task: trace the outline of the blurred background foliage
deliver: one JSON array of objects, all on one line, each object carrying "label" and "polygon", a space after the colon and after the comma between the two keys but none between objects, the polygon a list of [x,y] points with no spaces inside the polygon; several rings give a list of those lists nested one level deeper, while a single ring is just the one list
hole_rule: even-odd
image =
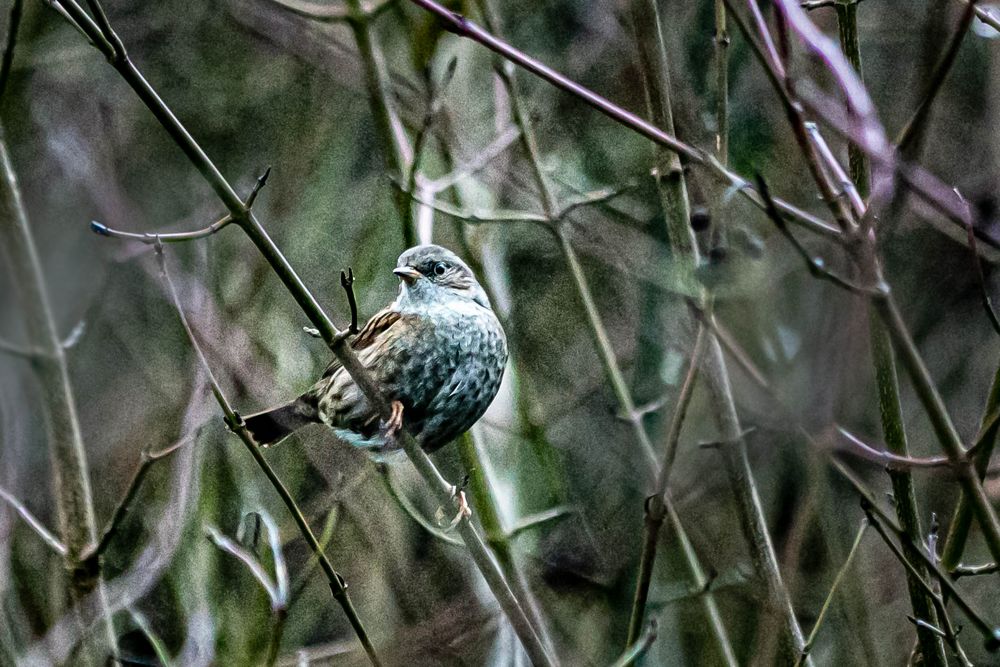
[{"label": "blurred background foliage", "polygon": [[[60,329],[86,328],[68,356],[101,525],[124,493],[142,451],[195,437],[153,470],[104,562],[123,654],[147,655],[150,635],[180,664],[260,664],[273,624],[268,597],[247,570],[204,537],[207,525],[235,537],[252,512],[267,513],[278,524],[292,589],[278,664],[365,664],[366,660],[286,510],[237,441],[227,433],[146,246],[107,240],[89,232],[89,220],[132,231],[179,231],[201,227],[224,212],[209,188],[103,57],[43,3],[28,2],[1,115]],[[312,21],[264,0],[114,0],[106,7],[136,64],[243,195],[267,165],[273,170],[254,210],[309,286],[340,324],[348,317],[338,271],[353,266],[362,318],[391,300],[397,282],[389,271],[405,244],[396,198],[403,175],[386,164],[354,35],[348,25]],[[556,508],[556,516],[510,538],[514,559],[564,665],[607,665],[623,648],[652,473],[615,401],[558,244],[539,226],[515,223],[472,225],[426,210],[422,232],[480,265],[513,346],[505,389],[474,432],[479,459],[472,464],[489,481],[507,531],[525,517]],[[383,659],[390,664],[524,664],[516,638],[465,553],[419,526],[386,486],[432,519],[436,507],[405,459],[383,470],[316,427],[266,453],[326,544]],[[567,226],[637,403],[655,405],[645,423],[658,450],[692,344],[691,319],[683,300],[696,286],[669,255],[648,142],[543,83],[522,74],[519,80],[557,196],[631,185],[619,198],[572,213]],[[840,422],[878,443],[881,439],[863,302],[809,276],[764,215],[693,167],[688,174],[691,197],[724,233],[696,275],[716,290],[718,317],[769,379],[784,404],[814,433]],[[243,413],[264,409],[306,388],[330,359],[324,345],[301,331],[308,322],[246,238],[230,229],[169,251],[185,306],[224,389]],[[770,530],[800,623],[810,629],[863,516],[854,493],[827,467],[829,453],[806,447],[793,424],[735,367],[732,380]],[[974,435],[997,360],[996,339],[982,310],[967,249],[926,225],[927,212],[914,202],[881,231],[887,271],[912,330],[964,437]],[[458,63],[420,164],[429,180],[476,156],[511,125],[511,106],[488,51],[441,31],[435,18],[396,1],[373,22],[372,37],[384,55],[391,96],[412,142],[427,112],[427,81],[440,81],[452,58]],[[719,439],[702,387],[697,387],[669,487],[743,664],[764,661],[775,624],[753,572],[718,451],[697,444]],[[646,109],[633,36],[624,3],[513,0],[495,5],[508,41],[629,109]],[[1000,161],[1000,39],[977,20],[932,115],[923,163],[965,194],[994,225]],[[874,534],[869,532],[813,651],[818,664],[904,664],[914,641],[904,571]],[[890,137],[906,122],[962,6],[959,2],[867,0],[858,9],[866,81]],[[0,662],[58,660],[72,643],[61,564],[7,506],[0,506]],[[823,211],[781,110],[758,63],[734,29],[730,68],[731,164],[741,175],[762,172],[776,193],[822,216]],[[45,420],[31,363],[0,352],[0,483],[49,526],[55,526]],[[712,2],[662,3],[678,135],[699,147],[713,146]],[[649,605],[659,630],[645,664],[717,664],[719,660],[696,590],[689,584],[675,533],[665,527]],[[465,208],[542,211],[537,187],[516,140],[454,189]],[[923,524],[950,517],[957,489],[940,476],[916,475]],[[914,456],[939,453],[928,422],[904,380],[905,419]],[[24,341],[15,278],[0,270],[0,337]],[[1000,618],[1000,599],[976,579],[962,583],[990,619]],[[455,446],[434,455],[449,480],[469,472]],[[888,491],[888,477],[876,466],[857,466],[875,489]],[[993,661],[969,629],[965,648],[976,663]],[[832,8],[810,13],[829,35],[837,32]],[[988,556],[976,536],[966,554],[972,563]]]}]

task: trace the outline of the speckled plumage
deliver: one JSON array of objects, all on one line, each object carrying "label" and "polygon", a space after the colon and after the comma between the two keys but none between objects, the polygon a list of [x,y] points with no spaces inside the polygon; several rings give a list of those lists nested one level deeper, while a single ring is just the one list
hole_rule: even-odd
[{"label": "speckled plumage", "polygon": [[[402,402],[404,426],[427,451],[434,451],[470,428],[483,415],[499,389],[507,357],[506,338],[486,296],[469,268],[454,254],[440,246],[426,245],[414,247],[400,255],[395,272],[401,277],[400,293],[392,304],[372,318],[352,341],[360,361],[368,368],[388,399]],[[335,361],[312,388],[290,404],[247,418],[247,425],[263,444],[275,442],[306,423],[318,421],[330,426],[341,439],[379,454],[389,452],[379,418],[345,370]]]}]

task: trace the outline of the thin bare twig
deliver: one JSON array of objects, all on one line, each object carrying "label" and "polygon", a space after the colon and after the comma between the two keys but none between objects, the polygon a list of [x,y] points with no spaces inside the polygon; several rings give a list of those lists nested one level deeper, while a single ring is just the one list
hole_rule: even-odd
[{"label": "thin bare twig", "polygon": [[954,577],[958,578],[970,576],[977,576],[987,574],[993,574],[1000,570],[1000,566],[996,563],[988,563],[980,565],[960,565],[951,571]]},{"label": "thin bare twig", "polygon": [[[678,153],[693,163],[706,167],[714,177],[730,186],[757,206],[762,206],[762,202],[750,183],[727,168],[713,156],[680,140],[638,116],[613,103],[589,89],[575,82],[539,61],[520,51],[463,16],[444,7],[433,0],[410,0],[415,4],[438,16],[446,28],[459,35],[473,40],[560,89],[575,96],[605,115],[637,132],[645,137]],[[821,235],[836,237],[840,232],[828,223],[782,200],[776,200],[778,207],[794,221]]]},{"label": "thin bare twig", "polygon": [[155,463],[166,458],[187,444],[196,440],[198,436],[198,431],[182,438],[165,449],[155,452],[144,451],[140,458],[140,464],[133,477],[124,495],[112,515],[108,523],[102,531],[100,537],[93,546],[84,553],[82,557],[83,561],[94,561],[101,558],[117,533],[132,504],[146,476]]},{"label": "thin bare twig", "polygon": [[455,166],[452,171],[441,177],[423,184],[424,189],[433,193],[441,193],[467,178],[479,172],[490,162],[505,151],[513,143],[520,137],[520,129],[514,124],[508,126],[495,137],[487,146],[480,150],[467,162]]},{"label": "thin bare twig", "polygon": [[873,289],[856,283],[839,275],[828,268],[824,260],[814,256],[808,251],[788,228],[782,215],[774,204],[765,181],[761,175],[756,176],[758,189],[765,204],[765,212],[781,233],[789,242],[805,263],[811,275],[816,278],[829,281],[835,285],[855,294],[870,295],[874,293]]},{"label": "thin bare twig", "polygon": [[270,515],[262,511],[256,513],[266,530],[274,567],[274,577],[273,581],[259,560],[240,545],[222,534],[219,530],[212,526],[205,526],[206,535],[216,547],[234,557],[245,565],[267,594],[270,601],[272,619],[272,627],[269,639],[265,664],[269,667],[275,664],[288,613],[289,593],[288,573],[281,545],[281,541],[277,527]]},{"label": "thin bare twig", "polygon": [[227,426],[241,441],[272,484],[294,519],[300,531],[319,560],[335,600],[339,603],[372,664],[377,666],[381,664],[363,624],[358,616],[348,593],[345,580],[332,566],[294,499],[263,456],[260,449],[253,440],[242,418],[234,410],[222,390],[186,317],[177,291],[169,272],[162,244],[155,246],[161,272],[175,309],[188,338],[206,373],[214,396],[224,414]]},{"label": "thin bare twig", "polygon": [[349,267],[346,273],[341,270],[341,285],[345,292],[348,301],[350,312],[350,324],[348,330],[352,335],[358,333],[358,307],[355,292],[353,286],[355,281],[354,277],[353,270]]},{"label": "thin bare twig", "polygon": [[214,234],[234,222],[239,222],[241,218],[249,215],[259,193],[265,184],[272,168],[268,167],[258,179],[245,201],[241,203],[241,209],[235,213],[231,212],[204,228],[188,232],[156,233],[139,233],[116,230],[96,221],[91,222],[91,230],[100,235],[119,239],[136,241],[149,245],[155,245],[159,243],[181,243],[205,238]]},{"label": "thin bare twig", "polygon": [[30,512],[30,510],[14,496],[4,489],[0,487],[0,497],[12,507],[24,521],[42,540],[47,545],[57,554],[61,556],[67,556],[67,548],[53,533],[46,528],[42,522]]},{"label": "thin bare twig", "polygon": [[918,106],[894,142],[898,150],[905,156],[912,158],[914,149],[918,146],[930,115],[930,110],[954,63],[961,45],[975,16],[976,0],[968,2],[956,28],[940,60],[934,69]]},{"label": "thin bare twig", "polygon": [[513,524],[507,531],[507,539],[513,540],[522,535],[538,529],[551,523],[556,522],[578,513],[577,509],[573,507],[563,506],[559,506],[524,516],[517,520]]},{"label": "thin bare twig", "polygon": [[647,623],[645,628],[635,641],[631,643],[627,649],[612,663],[610,667],[628,667],[633,664],[648,652],[654,643],[657,637],[657,623],[655,619]]},{"label": "thin bare twig", "polygon": [[814,646],[818,633],[824,622],[838,588],[851,566],[867,529],[869,524],[867,518],[862,521],[845,561],[838,571],[811,630],[806,640],[801,653],[796,662],[796,667],[801,667]]},{"label": "thin bare twig", "polygon": [[0,339],[0,352],[13,356],[31,360],[47,356],[47,353],[42,349],[31,346],[22,345],[8,341],[4,339]]},{"label": "thin bare twig", "polygon": [[391,471],[388,466],[379,466],[380,473],[390,496],[411,519],[431,536],[452,546],[463,546],[462,540],[456,537],[449,532],[441,529],[425,518],[421,513],[405,495],[404,493],[397,489],[392,480]]},{"label": "thin bare twig", "polygon": [[974,269],[981,301],[988,318],[995,332],[1000,336],[1000,320],[994,307],[989,292],[977,245],[977,240],[974,220],[970,217],[967,227],[967,240],[971,255],[970,260]]}]

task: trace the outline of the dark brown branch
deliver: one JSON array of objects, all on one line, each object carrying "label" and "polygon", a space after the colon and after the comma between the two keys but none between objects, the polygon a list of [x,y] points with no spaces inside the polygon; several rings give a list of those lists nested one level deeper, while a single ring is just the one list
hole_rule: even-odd
[{"label": "dark brown branch", "polygon": [[875,291],[871,288],[857,284],[835,273],[827,267],[823,259],[812,256],[808,251],[788,228],[782,215],[775,205],[765,181],[761,175],[757,173],[756,177],[758,190],[765,204],[765,212],[782,234],[789,242],[804,261],[810,274],[819,279],[826,280],[852,293],[871,296]]},{"label": "dark brown branch", "polygon": [[145,478],[155,463],[166,458],[190,442],[197,439],[198,431],[185,437],[165,449],[155,452],[144,451],[141,455],[140,463],[125,493],[94,546],[81,555],[81,560],[85,563],[95,563],[103,555],[117,533],[131,506]]},{"label": "dark brown branch", "polygon": [[970,576],[974,576],[997,573],[1000,569],[1000,565],[996,563],[985,563],[987,564],[969,566],[965,565],[960,565],[951,572],[955,578]]},{"label": "dark brown branch", "polygon": [[349,331],[352,335],[358,333],[358,308],[353,285],[355,281],[352,268],[349,267],[346,273],[341,270],[341,285],[345,292],[348,302],[351,316],[350,319]]}]

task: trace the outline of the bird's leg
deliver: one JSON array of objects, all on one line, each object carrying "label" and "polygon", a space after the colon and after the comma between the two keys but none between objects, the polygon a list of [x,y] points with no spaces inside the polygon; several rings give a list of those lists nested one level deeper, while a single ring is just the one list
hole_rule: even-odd
[{"label": "bird's leg", "polygon": [[390,405],[391,409],[391,413],[389,419],[384,422],[383,426],[383,430],[386,440],[390,440],[394,439],[399,430],[402,428],[402,423],[404,407],[402,403],[397,400],[393,400]]},{"label": "bird's leg", "polygon": [[453,492],[453,500],[456,504],[458,508],[458,512],[454,521],[455,525],[463,518],[471,518],[472,514],[472,511],[468,503],[464,490],[456,488],[457,493]]},{"label": "bird's leg", "polygon": [[445,526],[443,521],[444,513],[443,507],[438,509],[436,515],[436,519],[445,531],[453,530],[460,522],[464,518],[471,518],[472,512],[463,489],[457,486],[452,486],[451,491],[451,498],[458,508],[458,511],[454,518]]}]

